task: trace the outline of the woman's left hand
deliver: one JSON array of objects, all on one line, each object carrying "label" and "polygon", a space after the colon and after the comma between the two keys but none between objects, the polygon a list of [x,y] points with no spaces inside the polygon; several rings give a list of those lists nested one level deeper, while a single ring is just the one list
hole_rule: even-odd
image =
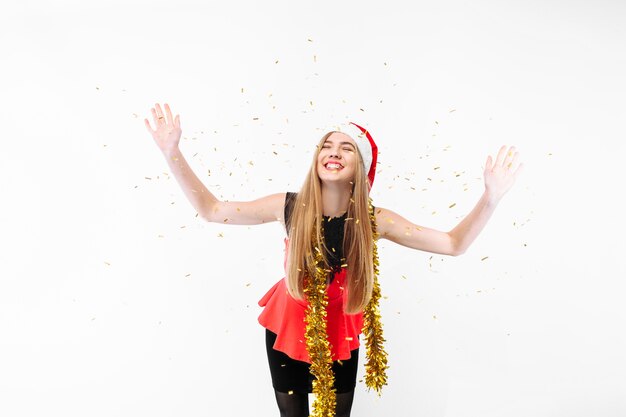
[{"label": "woman's left hand", "polygon": [[495,162],[492,166],[492,159],[490,155],[488,156],[484,172],[484,176],[486,191],[491,195],[494,200],[499,201],[502,197],[513,185],[517,176],[523,171],[523,163],[518,163],[518,158],[519,152],[515,152],[515,147],[512,145],[506,153],[506,145],[503,145],[499,151]]}]

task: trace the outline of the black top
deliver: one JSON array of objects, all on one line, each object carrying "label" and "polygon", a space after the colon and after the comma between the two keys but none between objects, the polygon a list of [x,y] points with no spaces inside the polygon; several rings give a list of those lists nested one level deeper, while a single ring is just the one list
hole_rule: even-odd
[{"label": "black top", "polygon": [[[347,212],[338,217],[323,216],[324,237],[327,248],[326,254],[330,264],[329,266],[334,270],[340,269],[342,264],[345,264],[345,259],[343,255],[343,241],[345,221],[347,217]],[[293,206],[297,193],[287,192],[285,202],[284,215],[287,233],[289,234],[291,214],[293,210]]]}]

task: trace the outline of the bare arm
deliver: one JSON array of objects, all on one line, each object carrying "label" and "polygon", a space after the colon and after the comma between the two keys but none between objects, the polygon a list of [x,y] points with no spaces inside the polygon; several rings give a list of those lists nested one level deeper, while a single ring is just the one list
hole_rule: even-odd
[{"label": "bare arm", "polygon": [[454,241],[450,233],[443,232],[414,224],[398,214],[388,209],[377,207],[375,210],[376,216],[377,230],[381,238],[387,239],[404,246],[414,249],[440,254],[455,256],[458,254]]},{"label": "bare arm", "polygon": [[[517,175],[521,172],[522,164],[516,164],[518,152],[513,153],[514,146],[505,154],[506,147],[502,145],[494,165],[489,155],[484,172],[486,189],[474,209],[454,228],[449,232],[444,232],[416,225],[390,210],[382,208],[376,208],[376,216],[377,228],[381,238],[385,238],[407,247],[435,253],[456,256],[463,254],[483,229],[503,196],[513,184]],[[514,164],[517,169],[510,169]]]},{"label": "bare arm", "polygon": [[285,193],[274,194],[249,202],[224,202],[217,199],[204,185],[195,174],[183,156],[178,146],[181,134],[180,119],[178,115],[173,119],[169,106],[165,104],[166,115],[162,112],[160,107],[158,103],[152,111],[156,130],[152,129],[146,118],[145,123],[164,156],[172,172],[187,198],[202,218],[210,222],[245,225],[260,224],[279,220],[283,221],[282,216],[285,198]]}]

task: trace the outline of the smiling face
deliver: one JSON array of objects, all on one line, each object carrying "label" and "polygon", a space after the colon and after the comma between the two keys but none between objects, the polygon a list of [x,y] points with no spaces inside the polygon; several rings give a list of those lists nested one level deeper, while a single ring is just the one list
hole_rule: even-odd
[{"label": "smiling face", "polygon": [[356,145],[353,139],[347,135],[339,132],[333,132],[322,144],[317,159],[317,169],[319,178],[323,182],[341,182],[348,183],[354,180],[356,164],[360,162]]}]

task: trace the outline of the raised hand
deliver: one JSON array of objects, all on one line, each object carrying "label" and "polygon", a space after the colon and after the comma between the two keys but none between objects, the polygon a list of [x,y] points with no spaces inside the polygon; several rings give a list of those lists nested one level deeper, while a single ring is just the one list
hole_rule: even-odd
[{"label": "raised hand", "polygon": [[182,131],[180,127],[180,118],[178,114],[175,119],[172,117],[172,113],[168,104],[164,103],[165,111],[165,116],[159,104],[157,103],[154,108],[150,108],[156,128],[154,130],[147,119],[144,119],[146,127],[149,131],[160,150],[165,154],[170,153],[178,147]]},{"label": "raised hand", "polygon": [[499,150],[495,163],[492,166],[492,159],[490,155],[488,156],[484,172],[484,179],[486,189],[495,200],[499,201],[502,197],[513,185],[517,176],[523,171],[523,163],[518,163],[518,158],[519,152],[514,152],[515,147],[511,146],[507,153],[505,144]]}]

